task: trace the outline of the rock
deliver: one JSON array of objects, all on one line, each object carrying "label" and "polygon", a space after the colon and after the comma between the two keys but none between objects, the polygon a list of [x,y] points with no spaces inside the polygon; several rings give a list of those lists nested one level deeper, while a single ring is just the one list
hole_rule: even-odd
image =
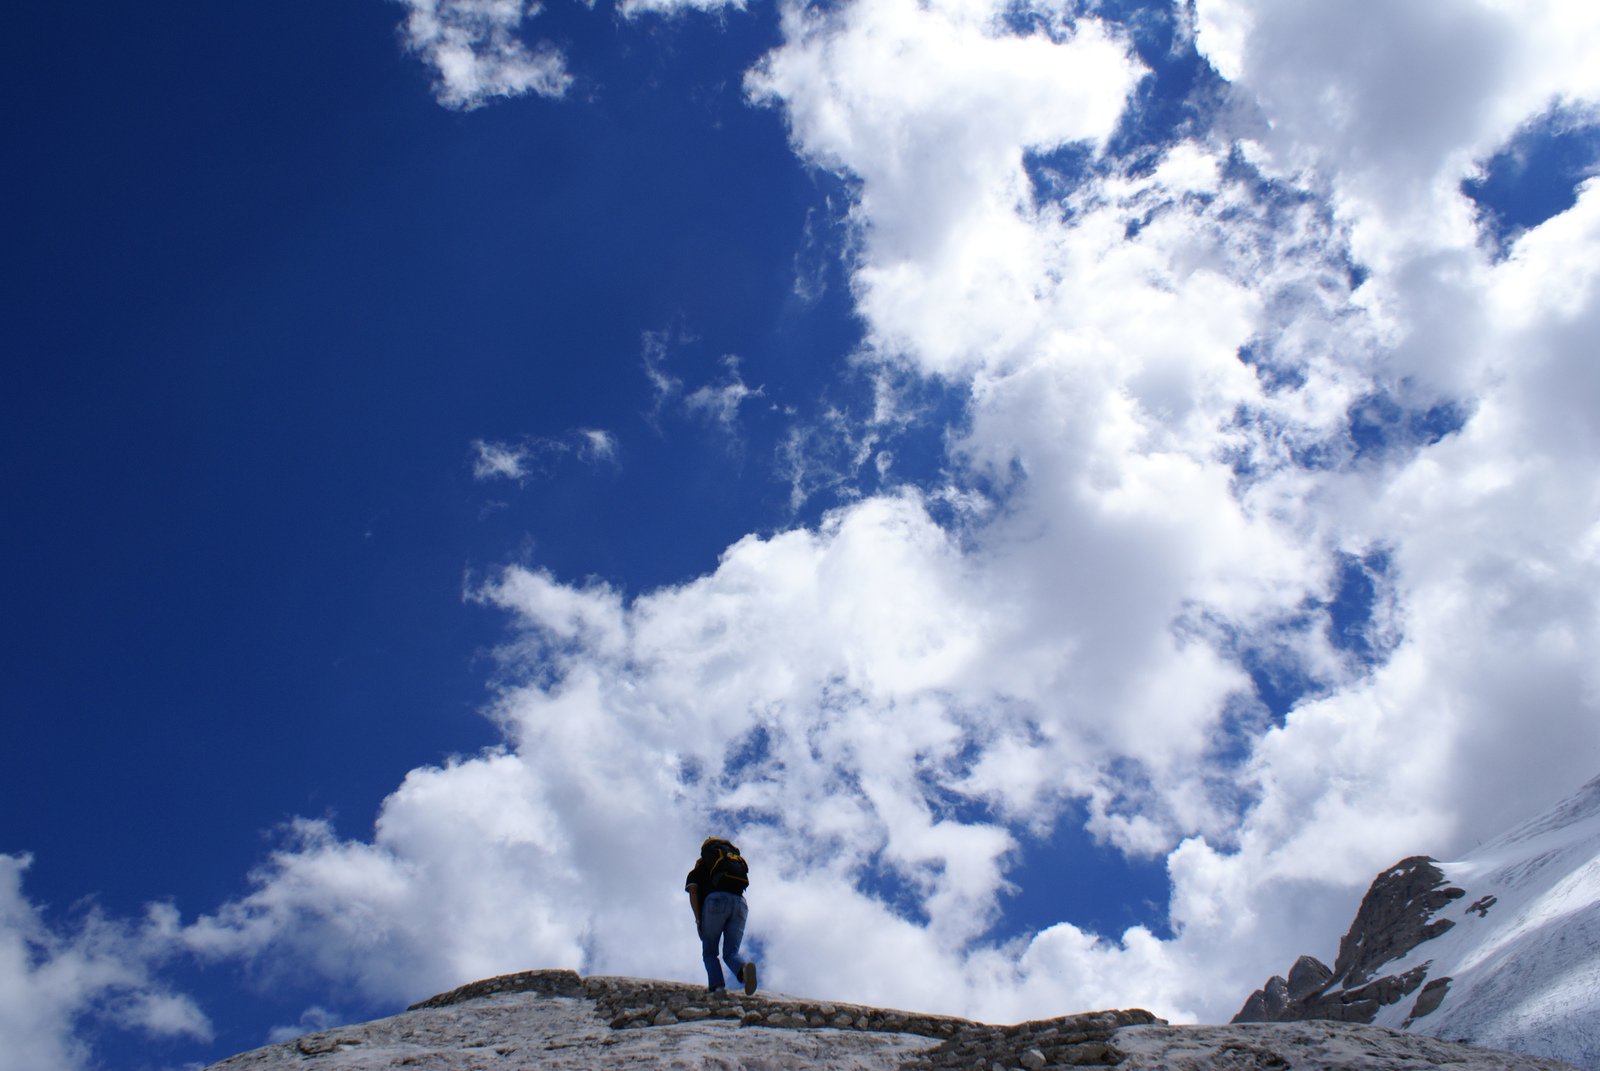
[{"label": "rock", "polygon": [[1122,1053],[1115,1047],[1105,1043],[1089,1043],[1074,1047],[1065,1054],[1061,1062],[1069,1066],[1114,1066],[1122,1062]]},{"label": "rock", "polygon": [[295,1048],[304,1056],[317,1056],[339,1051],[343,1047],[361,1045],[361,1039],[354,1037],[347,1037],[324,1033],[303,1036],[294,1042]]},{"label": "rock", "polygon": [[510,984],[474,983],[480,994],[242,1054],[214,1067],[214,1071],[306,1071],[356,1071],[379,1068],[422,1067],[458,1071],[631,1071],[639,1067],[687,1066],[684,1057],[714,1046],[720,1066],[813,1071],[994,1071],[1049,1071],[1053,1068],[1117,1067],[1124,1071],[1281,1071],[1290,1067],[1328,1071],[1414,1071],[1419,1067],[1449,1067],[1454,1071],[1556,1071],[1560,1064],[1365,1026],[1323,1022],[1224,1027],[1171,1027],[1142,1009],[1107,1011],[999,1026],[960,1019],[832,1003],[823,1030],[811,1025],[824,1017],[824,1003],[777,996],[713,1002],[695,985],[612,978],[581,979],[575,997],[548,992],[557,986],[518,976]]},{"label": "rock", "polygon": [[1252,993],[1240,1010],[1231,1021],[1235,1023],[1255,1023],[1272,1021],[1266,1006],[1264,989]]},{"label": "rock", "polygon": [[1262,990],[1263,1002],[1268,1020],[1275,1020],[1281,1015],[1289,1003],[1287,981],[1279,976],[1273,976]]},{"label": "rock", "polygon": [[1429,981],[1423,988],[1406,1020],[1404,1025],[1408,1027],[1416,1020],[1425,1017],[1438,1009],[1447,994],[1452,979],[1447,976]]},{"label": "rock", "polygon": [[1435,910],[1464,895],[1464,890],[1446,886],[1444,876],[1432,858],[1415,856],[1404,859],[1378,876],[1363,899],[1352,926],[1341,941],[1333,975],[1348,985],[1362,985],[1385,963],[1401,957],[1426,940],[1439,935],[1455,924],[1446,919],[1430,920]]},{"label": "rock", "polygon": [[1297,959],[1286,981],[1286,1003],[1293,1003],[1302,1001],[1312,994],[1326,986],[1333,978],[1333,970],[1313,956],[1304,955]]},{"label": "rock", "polygon": [[1423,1068],[1448,1068],[1452,1071],[1570,1071],[1570,1066],[1551,1059],[1475,1048],[1422,1035],[1352,1023],[1307,1021],[1289,1023],[1123,1030],[1116,1035],[1120,1071],[1310,1071],[1412,1071]]},{"label": "rock", "polygon": [[548,996],[581,996],[584,992],[584,982],[574,970],[535,970],[497,977],[468,984],[411,1006],[408,1010],[443,1007],[484,996],[502,993],[530,992]]},{"label": "rock", "polygon": [[1335,966],[1331,969],[1312,956],[1301,956],[1290,970],[1289,980],[1276,975],[1247,999],[1232,1023],[1285,1022],[1319,1019],[1371,1023],[1382,1008],[1396,1003],[1421,986],[1426,975],[1426,964],[1399,975],[1380,975],[1380,969],[1454,926],[1452,920],[1435,917],[1440,908],[1465,895],[1462,889],[1449,886],[1434,860],[1420,855],[1406,858],[1378,875],[1362,900],[1353,923],[1341,941]]}]

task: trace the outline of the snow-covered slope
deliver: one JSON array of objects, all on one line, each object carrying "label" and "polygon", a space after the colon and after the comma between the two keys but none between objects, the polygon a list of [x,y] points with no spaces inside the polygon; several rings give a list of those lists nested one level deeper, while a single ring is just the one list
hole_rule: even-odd
[{"label": "snow-covered slope", "polygon": [[1556,807],[1449,864],[1414,856],[1381,873],[1367,894],[1331,968],[1304,956],[1286,978],[1275,978],[1251,997],[1235,1022],[1328,1019],[1361,1022],[1560,1059],[1592,1071],[1600,1071],[1600,777]]},{"label": "snow-covered slope", "polygon": [[[1460,861],[1439,865],[1448,883],[1466,894],[1436,914],[1456,924],[1386,968],[1396,974],[1427,963],[1426,979],[1445,994],[1435,1010],[1412,1021],[1408,1028],[1432,1035],[1559,1058],[1594,1071],[1600,1071],[1600,777],[1554,809],[1484,845]],[[1404,1026],[1410,1010],[1404,1003],[1384,1008],[1374,1021],[1379,1025]]]}]

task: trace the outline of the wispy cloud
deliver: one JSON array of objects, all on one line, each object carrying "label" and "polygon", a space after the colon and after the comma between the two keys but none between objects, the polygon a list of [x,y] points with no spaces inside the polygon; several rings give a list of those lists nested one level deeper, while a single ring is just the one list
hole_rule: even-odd
[{"label": "wispy cloud", "polygon": [[676,336],[667,331],[651,331],[644,334],[641,346],[641,359],[645,375],[651,386],[653,404],[650,419],[657,423],[668,404],[681,396],[683,384],[668,368],[671,352]]},{"label": "wispy cloud", "polygon": [[687,389],[684,381],[669,370],[673,349],[692,339],[665,332],[646,332],[642,346],[642,362],[645,374],[652,387],[653,403],[650,418],[659,431],[662,415],[675,410],[712,425],[735,441],[739,438],[738,422],[743,405],[752,399],[765,396],[764,386],[752,387],[745,382],[740,371],[741,360],[735,355],[724,355],[720,362],[723,374],[719,379]]},{"label": "wispy cloud", "polygon": [[620,0],[619,11],[626,17],[637,17],[647,15],[676,15],[693,11],[711,12],[724,9],[745,10],[747,0]]},{"label": "wispy cloud", "polygon": [[473,477],[480,481],[508,480],[522,484],[526,479],[547,477],[556,461],[564,457],[574,457],[591,466],[616,467],[620,462],[620,447],[614,434],[604,429],[581,428],[559,438],[528,436],[506,441],[474,440],[471,445]]},{"label": "wispy cloud", "polygon": [[523,443],[500,443],[481,440],[473,440],[473,476],[480,481],[502,478],[520,482],[527,474],[533,451],[531,447]]},{"label": "wispy cloud", "polygon": [[407,47],[421,56],[434,69],[436,98],[447,107],[472,110],[498,98],[516,97],[531,93],[549,97],[562,97],[572,81],[563,56],[555,47],[543,41],[530,46],[518,36],[524,22],[538,15],[542,5],[524,0],[402,0],[410,10],[401,30]]},{"label": "wispy cloud", "polygon": [[794,274],[793,291],[800,300],[808,304],[816,303],[827,291],[828,245],[818,234],[817,209],[813,208],[808,210],[799,245],[793,257],[793,270]]},{"label": "wispy cloud", "polygon": [[590,462],[617,464],[619,457],[619,446],[615,436],[610,432],[602,429],[586,428],[575,432],[580,457]]},{"label": "wispy cloud", "polygon": [[751,399],[761,397],[765,392],[760,386],[752,388],[745,383],[740,373],[740,360],[730,354],[722,359],[724,374],[719,382],[705,384],[684,396],[683,403],[687,411],[716,425],[732,435],[735,430],[742,405]]},{"label": "wispy cloud", "polygon": [[[789,507],[795,511],[820,494],[837,492],[847,499],[859,497],[860,469],[869,460],[886,456],[875,451],[881,437],[878,428],[859,425],[840,409],[829,407],[816,420],[793,424],[777,447],[777,474],[789,484]],[[887,461],[876,466],[880,479],[888,472]]]}]

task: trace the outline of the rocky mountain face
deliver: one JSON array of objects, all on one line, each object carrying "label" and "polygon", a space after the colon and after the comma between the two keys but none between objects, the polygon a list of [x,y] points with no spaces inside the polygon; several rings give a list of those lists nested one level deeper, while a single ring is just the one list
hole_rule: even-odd
[{"label": "rocky mountain face", "polygon": [[1359,907],[1354,923],[1341,941],[1338,957],[1332,970],[1314,956],[1300,956],[1286,978],[1276,975],[1250,997],[1232,1022],[1280,1022],[1312,1019],[1372,1023],[1381,1008],[1395,1004],[1423,987],[1429,996],[1426,1003],[1420,995],[1404,1025],[1437,1008],[1435,993],[1441,1000],[1449,981],[1436,978],[1431,988],[1424,987],[1428,969],[1421,965],[1399,973],[1379,973],[1381,968],[1456,925],[1454,919],[1440,916],[1441,909],[1465,895],[1464,890],[1450,885],[1434,859],[1418,856],[1403,860],[1377,876]]},{"label": "rocky mountain face", "polygon": [[1385,1071],[1444,1065],[1462,1071],[1571,1071],[1556,1061],[1497,1052],[1356,1023],[1310,1022],[1203,1027],[1172,1026],[1141,1010],[1095,1012],[999,1027],[956,1018],[766,994],[708,997],[699,986],[613,977],[581,978],[571,971],[533,971],[479,982],[425,1001],[394,1017],[313,1034],[216,1063],[210,1071],[344,1071],[413,1068],[435,1071],[601,1071],[643,1068],[718,1071],[998,1071],[1117,1067],[1129,1071],[1258,1071],[1295,1068],[1305,1071]]},{"label": "rocky mountain face", "polygon": [[1599,777],[1558,806],[1450,864],[1420,856],[1404,859],[1378,876],[1363,899],[1331,969],[1313,956],[1301,956],[1285,976],[1275,976],[1248,998],[1233,1023],[1276,1023],[1320,1020],[1374,1024],[1566,1060],[1591,1071],[1600,1071],[1600,781]]}]

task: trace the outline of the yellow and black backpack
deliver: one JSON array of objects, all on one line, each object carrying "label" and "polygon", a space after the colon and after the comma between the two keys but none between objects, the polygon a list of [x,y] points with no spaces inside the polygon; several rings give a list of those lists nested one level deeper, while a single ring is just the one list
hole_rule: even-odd
[{"label": "yellow and black backpack", "polygon": [[742,895],[749,883],[748,866],[735,845],[722,838],[709,838],[702,843],[701,858],[709,878],[711,892],[729,892]]}]

